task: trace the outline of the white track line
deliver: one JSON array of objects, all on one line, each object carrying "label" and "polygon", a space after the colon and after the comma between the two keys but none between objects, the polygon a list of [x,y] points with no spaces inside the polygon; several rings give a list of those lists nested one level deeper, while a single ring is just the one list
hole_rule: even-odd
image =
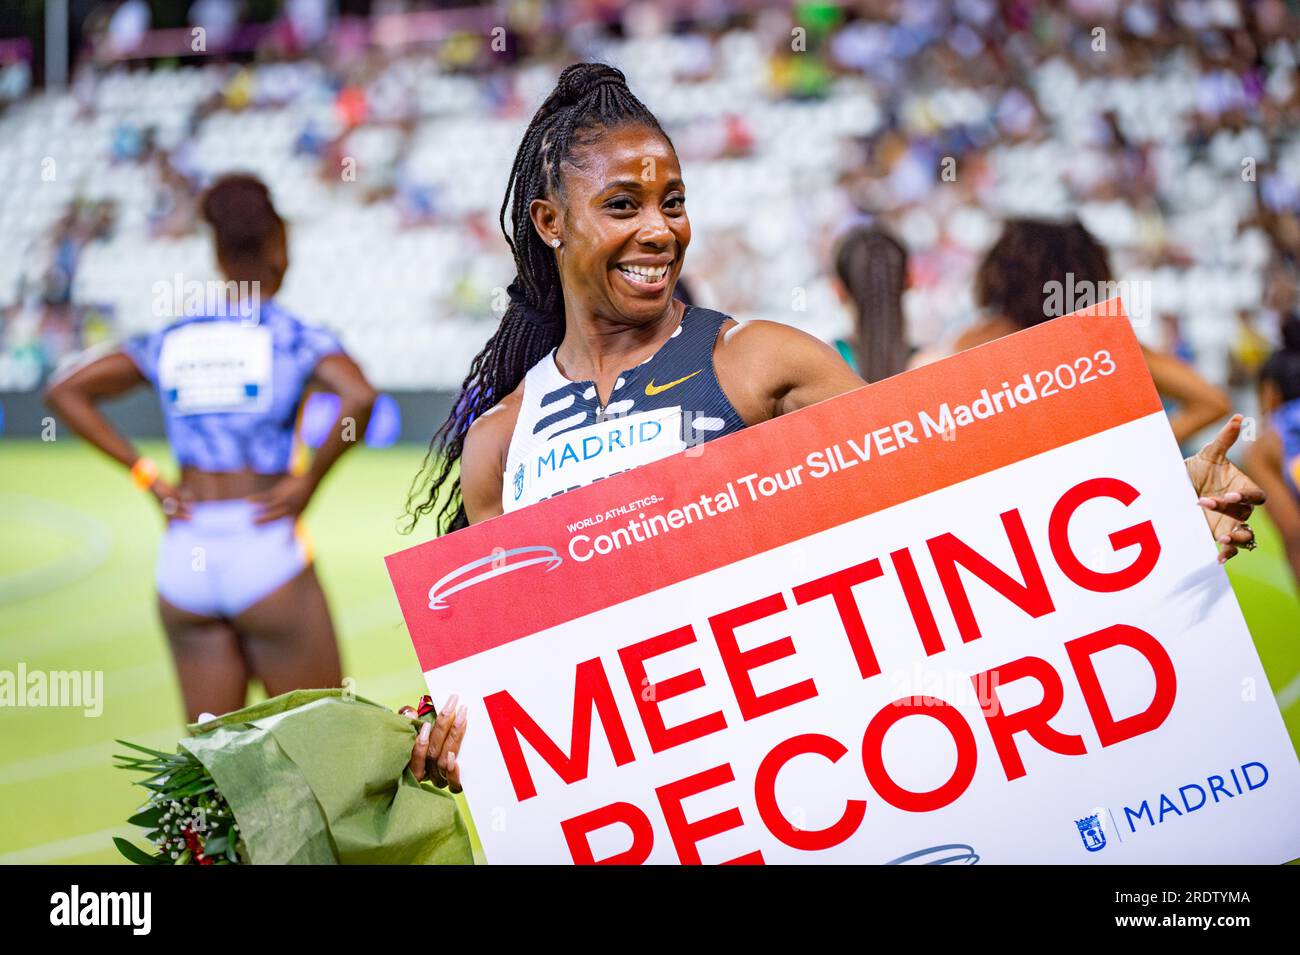
[{"label": "white track line", "polygon": [[144,830],[134,827],[123,825],[14,851],[0,855],[0,865],[19,865],[48,864],[72,856],[86,854],[107,849],[116,852],[112,842],[114,835],[130,839],[134,836],[138,845],[147,841],[142,838]]},{"label": "white track line", "polygon": [[60,558],[51,563],[0,577],[0,604],[16,602],[45,594],[81,580],[95,572],[108,558],[112,549],[112,534],[104,523],[87,513],[46,499],[22,494],[0,493],[0,520],[27,524],[71,538],[76,542],[71,555]]},{"label": "white track line", "polygon": [[1297,674],[1290,682],[1277,692],[1276,697],[1280,710],[1285,713],[1300,702],[1300,674]]},{"label": "white track line", "polygon": [[[80,769],[90,764],[109,765],[113,753],[126,750],[114,741],[49,754],[0,767],[0,785],[31,782],[42,778]],[[112,847],[112,836],[135,837],[138,844],[144,830],[124,825],[14,850],[0,855],[0,865],[49,863],[59,859]],[[366,678],[363,686],[358,687],[361,696],[378,701],[385,698],[416,702],[421,691],[421,676],[412,667]],[[173,729],[159,730],[135,736],[131,741],[164,750],[185,734],[182,726]]]},{"label": "white track line", "polygon": [[[112,766],[111,759],[114,753],[127,751],[112,739],[82,746],[47,753],[26,759],[0,764],[0,786],[27,783],[73,771],[83,771],[90,766]],[[379,702],[389,699],[414,705],[424,691],[421,675],[415,666],[358,680],[356,690],[360,696]],[[159,749],[170,747],[185,734],[184,726],[178,723],[172,728],[157,729],[123,736],[133,742]]]},{"label": "white track line", "polygon": [[[0,766],[0,786],[24,784],[66,773],[83,772],[92,767],[113,768],[112,757],[117,752],[128,753],[132,751],[111,739],[91,744],[47,753],[36,757],[10,762]],[[139,734],[122,734],[132,742],[159,749],[174,745],[185,733],[184,725],[177,724],[174,728],[151,731]],[[121,779],[124,783],[130,781],[125,771]]]}]

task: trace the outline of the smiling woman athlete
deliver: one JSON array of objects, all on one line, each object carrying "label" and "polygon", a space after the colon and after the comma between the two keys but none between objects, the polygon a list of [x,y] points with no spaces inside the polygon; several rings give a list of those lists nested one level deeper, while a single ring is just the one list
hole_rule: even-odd
[{"label": "smiling woman athlete", "polygon": [[[568,67],[533,119],[516,154],[500,216],[518,269],[503,322],[473,362],[449,418],[436,433],[407,505],[413,519],[438,508],[439,529],[455,530],[865,385],[833,347],[796,328],[769,321],[743,322],[672,298],[691,237],[682,173],[672,144],[653,115],[629,90],[620,70],[589,62]],[[452,698],[412,749],[412,772],[460,787],[457,753],[465,732],[465,712]],[[595,437],[601,450],[584,462],[564,449]],[[1246,480],[1225,461],[1213,479]],[[1216,506],[1241,506],[1239,496]]]},{"label": "smiling woman athlete", "polygon": [[[409,503],[413,517],[429,513],[443,497],[439,520],[452,530],[859,387],[864,383],[828,344],[798,329],[768,321],[739,322],[716,311],[683,304],[672,297],[691,237],[682,176],[675,150],[654,116],[629,90],[620,70],[597,63],[567,67],[528,127],[515,159],[502,208],[503,227],[519,272],[509,289],[510,304],[497,331],[474,360],[452,413],[437,433]],[[602,451],[583,471],[570,462],[537,468],[551,447],[591,435],[603,436]],[[675,428],[641,429],[636,426],[651,419],[676,423]],[[659,436],[642,443],[637,437],[657,431]]]}]

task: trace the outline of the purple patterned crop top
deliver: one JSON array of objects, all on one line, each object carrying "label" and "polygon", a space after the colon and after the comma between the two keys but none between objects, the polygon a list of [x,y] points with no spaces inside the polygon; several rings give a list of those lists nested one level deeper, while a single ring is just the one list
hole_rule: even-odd
[{"label": "purple patterned crop top", "polygon": [[256,322],[239,316],[186,316],[156,331],[127,338],[120,347],[158,391],[169,442],[179,464],[211,472],[251,471],[267,474],[288,472],[297,413],[305,385],[323,356],[344,351],[337,337],[331,331],[306,325],[272,303],[265,303]]}]

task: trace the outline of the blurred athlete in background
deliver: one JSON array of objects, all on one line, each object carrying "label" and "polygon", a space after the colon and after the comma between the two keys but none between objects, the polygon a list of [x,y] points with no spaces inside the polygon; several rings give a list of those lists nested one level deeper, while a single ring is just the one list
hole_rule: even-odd
[{"label": "blurred athlete in background", "polygon": [[[1107,250],[1079,221],[1060,223],[1028,219],[1008,219],[997,241],[984,256],[975,276],[975,299],[985,318],[958,336],[951,346],[917,359],[916,364],[979,345],[1039,324],[1074,309],[1064,305],[1059,313],[1048,307],[1048,289],[1087,288],[1094,291],[1090,302],[1104,300],[1103,291],[1114,288]],[[1234,414],[1210,443],[1185,461],[1220,552],[1220,563],[1229,559],[1241,548],[1254,549],[1257,543],[1248,521],[1254,507],[1264,503],[1265,493],[1230,462],[1226,454],[1240,436],[1242,416]],[[1160,396],[1177,407],[1169,414],[1171,428],[1179,445],[1231,411],[1227,396],[1180,359],[1143,348],[1144,358]]]},{"label": "blurred athlete in background", "polygon": [[855,330],[851,338],[836,340],[835,345],[846,362],[868,382],[879,381],[904,371],[915,350],[908,342],[902,303],[903,295],[908,285],[908,254],[901,241],[884,229],[872,226],[858,226],[849,231],[837,242],[834,259],[836,288],[842,299],[851,305],[855,314]]},{"label": "blurred athlete in background", "polygon": [[[299,518],[328,469],[351,444],[351,435],[363,436],[376,394],[332,332],[308,326],[272,302],[288,266],[286,231],[265,186],[253,176],[233,175],[218,180],[202,199],[202,213],[214,232],[217,261],[228,283],[217,283],[221,292],[156,331],[128,339],[120,349],[57,378],[45,392],[49,405],[83,438],[130,469],[135,484],[157,497],[167,522],[155,568],[160,616],[172,650],[188,720],[195,721],[202,712],[225,713],[244,706],[250,678],[262,682],[268,695],[341,684],[341,663],[332,622]],[[176,488],[162,479],[154,462],[141,456],[99,411],[98,402],[148,383],[158,391],[171,450],[182,470]],[[316,386],[341,396],[339,419],[305,473],[289,473],[296,420],[306,387]]]},{"label": "blurred athlete in background", "polygon": [[[1048,287],[1106,289],[1114,287],[1107,249],[1078,221],[1059,223],[1027,219],[1010,219],[979,265],[975,279],[975,300],[985,317],[958,337],[952,351],[960,351],[1057,317],[1045,304]],[[1206,381],[1192,367],[1172,355],[1158,353],[1143,346],[1144,357],[1159,394],[1176,406],[1170,415],[1170,425],[1179,444],[1230,413],[1231,408],[1225,392]]]},{"label": "blurred athlete in background", "polygon": [[1256,441],[1247,447],[1245,462],[1247,470],[1268,496],[1267,509],[1282,536],[1288,558],[1298,583],[1300,583],[1300,315],[1290,314],[1284,319],[1282,329],[1283,345],[1265,361],[1259,372],[1259,399],[1262,419]]}]

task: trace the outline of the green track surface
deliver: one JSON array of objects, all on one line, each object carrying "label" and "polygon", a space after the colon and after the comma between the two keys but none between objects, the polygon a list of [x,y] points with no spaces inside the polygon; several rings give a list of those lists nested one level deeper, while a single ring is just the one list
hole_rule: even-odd
[{"label": "green track surface", "polygon": [[[143,790],[129,784],[133,776],[111,766],[117,738],[168,749],[184,734],[180,698],[165,640],[156,615],[152,572],[163,519],[152,499],[135,491],[122,468],[73,439],[49,443],[0,439],[0,667],[13,671],[21,660],[30,669],[104,671],[103,715],[88,719],[81,710],[0,707],[0,863],[39,862],[102,863],[123,861],[112,844],[111,835],[141,836],[141,831],[122,823],[142,802]],[[397,533],[397,521],[410,479],[419,467],[422,448],[354,451],[341,461],[309,508],[307,519],[321,577],[342,643],[345,675],[355,680],[358,694],[394,707],[416,701],[423,690],[421,676],[381,557],[433,536],[423,525],[408,537]],[[143,446],[160,463],[168,460],[166,447],[160,444]]]},{"label": "green track surface", "polygon": [[[112,835],[141,836],[123,821],[139,806],[143,792],[110,761],[118,738],[169,749],[184,732],[178,690],[154,607],[153,564],[163,521],[151,499],[135,491],[122,469],[76,440],[42,441],[0,440],[0,668],[104,671],[103,715],[88,719],[80,710],[0,707],[0,863],[106,863],[123,861],[111,844]],[[422,448],[400,447],[381,451],[364,449],[345,455],[306,514],[322,579],[342,642],[345,674],[353,678],[359,694],[393,707],[414,701],[422,691],[420,673],[381,557],[429,538],[431,524],[406,537],[395,529],[409,481],[420,463]],[[1229,564],[1231,577],[1292,739],[1300,747],[1300,604],[1273,527],[1259,519],[1260,549]],[[161,462],[168,458],[163,445],[148,445],[145,450]]]}]

